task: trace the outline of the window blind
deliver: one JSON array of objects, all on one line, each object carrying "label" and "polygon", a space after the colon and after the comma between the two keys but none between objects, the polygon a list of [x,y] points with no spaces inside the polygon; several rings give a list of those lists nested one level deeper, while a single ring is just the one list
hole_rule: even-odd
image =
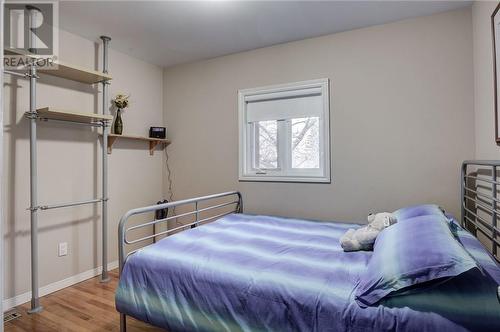
[{"label": "window blind", "polygon": [[308,90],[309,94],[296,94],[297,91],[294,91],[295,95],[283,98],[282,92],[279,98],[272,99],[270,98],[263,99],[261,94],[258,99],[246,101],[246,120],[248,123],[252,122],[274,120],[283,120],[295,118],[314,117],[321,117],[323,113],[323,105],[321,92],[314,93],[316,89],[303,89]]}]

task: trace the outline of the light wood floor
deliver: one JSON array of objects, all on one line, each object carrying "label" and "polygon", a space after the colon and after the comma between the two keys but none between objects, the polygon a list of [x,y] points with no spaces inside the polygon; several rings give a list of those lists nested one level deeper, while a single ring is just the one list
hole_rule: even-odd
[{"label": "light wood floor", "polygon": [[[110,271],[111,282],[104,284],[100,283],[98,278],[93,278],[49,295],[39,299],[44,309],[40,314],[28,314],[29,302],[16,309],[23,316],[5,324],[5,332],[26,331],[35,331],[40,332],[51,331],[119,331],[119,313],[115,310],[114,293],[118,283],[118,270]],[[165,331],[127,317],[127,332],[140,331]]]}]

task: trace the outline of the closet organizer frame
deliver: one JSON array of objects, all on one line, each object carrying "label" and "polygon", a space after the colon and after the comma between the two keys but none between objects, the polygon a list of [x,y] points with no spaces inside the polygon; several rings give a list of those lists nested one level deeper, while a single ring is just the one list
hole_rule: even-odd
[{"label": "closet organizer frame", "polygon": [[[39,68],[39,57],[34,54],[23,55],[31,61],[24,67],[24,72],[8,70],[4,70],[5,73],[28,79],[30,88],[30,110],[24,114],[30,123],[30,205],[28,209],[30,213],[31,257],[31,308],[28,313],[37,313],[43,310],[39,300],[39,270],[38,265],[39,261],[38,244],[38,211],[91,204],[102,204],[102,263],[101,282],[108,282],[110,279],[108,273],[107,244],[108,202],[108,163],[107,148],[110,122],[114,119],[108,113],[108,87],[112,78],[108,73],[108,53],[110,38],[106,36],[100,36],[103,46],[102,59],[102,73],[66,64],[55,62],[58,67],[51,69]],[[102,197],[87,200],[43,205],[38,203],[37,144],[37,120],[55,121],[102,128],[102,138],[101,142],[102,152]],[[37,95],[36,91],[38,75],[39,72],[45,74],[59,77],[87,84],[102,83],[102,114],[79,113],[60,111],[53,111],[49,108],[36,110],[36,101]],[[29,7],[29,22],[31,30],[39,10],[34,7]],[[29,43],[31,50],[36,47],[35,34],[32,33]]]}]

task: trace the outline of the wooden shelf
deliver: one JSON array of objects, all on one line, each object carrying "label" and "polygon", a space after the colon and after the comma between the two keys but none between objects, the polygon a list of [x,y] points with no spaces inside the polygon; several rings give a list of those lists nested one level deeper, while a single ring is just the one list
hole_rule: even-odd
[{"label": "wooden shelf", "polygon": [[88,70],[78,66],[72,65],[59,61],[55,61],[53,66],[57,66],[57,69],[45,69],[41,66],[37,71],[44,74],[58,77],[80,82],[82,83],[91,84],[97,83],[103,81],[111,80],[112,78],[110,75],[100,72],[92,70]]},{"label": "wooden shelf", "polygon": [[93,124],[93,123],[105,121],[108,122],[113,120],[113,117],[110,115],[106,115],[90,113],[77,112],[65,110],[60,110],[47,107],[45,108],[37,109],[37,117],[41,119],[56,120],[73,122],[78,123]]},{"label": "wooden shelf", "polygon": [[161,145],[164,147],[168,146],[171,142],[167,139],[150,138],[150,137],[134,135],[125,135],[109,134],[108,137],[108,154],[112,154],[112,147],[114,143],[118,138],[123,139],[136,140],[149,142],[149,147],[150,155],[154,155],[154,151],[156,147],[156,146]]},{"label": "wooden shelf", "polygon": [[[92,84],[97,83],[103,81],[111,80],[113,76],[97,71],[93,70],[89,70],[79,66],[69,64],[59,60],[53,61],[54,67],[52,69],[41,67],[38,68],[38,72],[48,75],[67,79],[79,82],[88,84]],[[5,50],[5,55],[16,55],[28,57],[33,58],[43,58],[42,56],[31,54],[27,54],[16,50],[9,49]]]}]

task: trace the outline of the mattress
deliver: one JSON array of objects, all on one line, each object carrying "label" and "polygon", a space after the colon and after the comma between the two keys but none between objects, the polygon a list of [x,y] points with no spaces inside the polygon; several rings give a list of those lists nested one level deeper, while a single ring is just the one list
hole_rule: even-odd
[{"label": "mattress", "polygon": [[497,288],[500,281],[499,268],[482,246],[471,234],[460,228],[457,237],[482,266],[482,270],[474,269],[454,279],[420,286],[426,289],[388,298],[373,306],[362,308],[354,301],[354,291],[361,272],[366,268],[372,252],[343,252],[338,240],[348,228],[360,226],[345,223],[312,221],[266,216],[231,214],[212,223],[178,233],[139,250],[128,258],[124,267],[116,294],[116,308],[120,312],[170,331],[406,331],[500,331],[500,306],[497,297]]}]

